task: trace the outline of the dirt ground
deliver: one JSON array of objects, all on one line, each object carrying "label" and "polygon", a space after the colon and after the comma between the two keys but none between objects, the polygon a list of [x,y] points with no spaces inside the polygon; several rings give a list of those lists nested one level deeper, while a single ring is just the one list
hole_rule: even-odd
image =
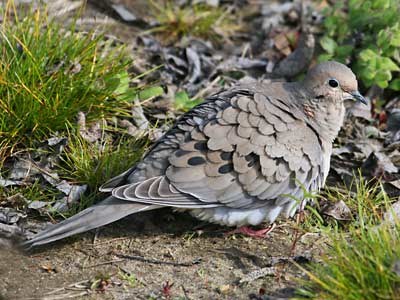
[{"label": "dirt ground", "polygon": [[[285,298],[293,294],[294,277],[301,277],[301,272],[290,260],[296,256],[300,265],[318,247],[318,243],[304,236],[297,242],[292,254],[292,249],[295,233],[289,223],[278,225],[266,239],[257,239],[235,235],[225,236],[226,228],[202,224],[183,213],[173,213],[167,209],[156,212],[150,212],[131,217],[103,228],[96,233],[91,232],[32,251],[26,252],[7,247],[0,249],[0,299],[67,299],[71,298],[86,299],[278,299],[276,298],[262,298],[262,294]],[[257,279],[259,273],[264,275]],[[315,240],[317,236],[310,236]]]}]

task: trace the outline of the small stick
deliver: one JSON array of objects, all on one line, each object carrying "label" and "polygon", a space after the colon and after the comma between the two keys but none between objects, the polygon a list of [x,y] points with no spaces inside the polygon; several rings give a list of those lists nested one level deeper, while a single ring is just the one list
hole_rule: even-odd
[{"label": "small stick", "polygon": [[190,300],[190,299],[187,294],[187,292],[183,285],[181,285],[182,291],[183,289],[184,296],[186,300]]},{"label": "small stick", "polygon": [[143,262],[153,264],[158,264],[162,265],[163,264],[167,265],[180,266],[186,267],[191,266],[197,264],[199,264],[201,260],[199,259],[197,259],[191,262],[178,262],[164,261],[152,259],[145,258],[141,256],[137,256],[120,254],[116,254],[116,256],[126,259],[142,261]]},{"label": "small stick", "polygon": [[117,259],[115,260],[107,261],[92,265],[84,267],[87,268],[91,268],[104,265],[111,264],[119,262],[125,261],[125,259]]},{"label": "small stick", "polygon": [[[53,290],[53,291],[47,293],[44,295],[50,295],[64,290],[67,288],[65,287],[61,287],[63,288],[58,288]],[[87,283],[90,281],[88,280],[81,280],[83,281],[76,282],[71,284],[66,287],[72,287],[80,284]]]},{"label": "small stick", "polygon": [[[60,295],[46,296],[40,299],[45,300],[59,300],[75,298],[84,296],[89,294],[88,290],[77,293],[69,293]],[[34,299],[38,299],[36,298],[31,298]]]},{"label": "small stick", "polygon": [[222,78],[219,76],[217,76],[211,83],[207,85],[207,87],[199,91],[198,92],[192,99],[197,99],[203,97],[205,93],[207,93],[213,86],[217,84],[217,82]]},{"label": "small stick", "polygon": [[110,240],[99,242],[94,243],[96,244],[86,244],[86,246],[100,246],[106,244],[113,243],[117,241],[127,240],[131,238],[127,237],[118,237],[120,238],[115,238]]}]

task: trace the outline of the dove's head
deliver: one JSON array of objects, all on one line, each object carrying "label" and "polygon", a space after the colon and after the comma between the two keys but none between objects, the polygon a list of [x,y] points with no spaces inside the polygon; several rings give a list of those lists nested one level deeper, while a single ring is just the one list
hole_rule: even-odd
[{"label": "dove's head", "polygon": [[321,101],[332,101],[340,105],[344,100],[350,99],[362,102],[362,103],[366,104],[366,99],[358,92],[358,85],[356,77],[350,68],[340,63],[332,61],[323,62],[311,69],[308,72],[304,82],[308,91],[309,91],[316,102]]},{"label": "dove's head", "polygon": [[306,77],[302,83],[306,91],[302,103],[302,108],[310,123],[314,124],[313,127],[318,127],[318,131],[328,140],[332,141],[337,135],[343,123],[345,112],[344,101],[350,99],[366,104],[366,99],[358,92],[358,85],[356,77],[350,68],[338,62],[329,61],[321,63],[309,70]]}]

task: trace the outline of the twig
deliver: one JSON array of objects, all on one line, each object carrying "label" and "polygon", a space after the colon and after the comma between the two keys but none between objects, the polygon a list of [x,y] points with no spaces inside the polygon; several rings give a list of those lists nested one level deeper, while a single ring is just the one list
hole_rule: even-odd
[{"label": "twig", "polygon": [[194,99],[202,98],[207,91],[208,91],[221,79],[220,76],[217,76],[211,83],[207,85],[207,87],[199,91],[196,95],[191,98]]},{"label": "twig", "polygon": [[76,293],[68,293],[60,295],[47,296],[40,298],[43,300],[59,300],[75,298],[81,297],[89,294],[89,291],[85,290],[87,291],[83,291]]},{"label": "twig", "polygon": [[100,228],[96,228],[95,233],[93,237],[92,244],[93,246],[96,245],[97,240],[100,230]]},{"label": "twig", "polygon": [[85,244],[88,246],[95,247],[100,246],[106,244],[113,243],[117,241],[123,240],[127,240],[131,238],[127,237],[118,237],[120,238],[115,238],[110,240],[99,242],[97,242],[93,244],[92,243],[90,244]]},{"label": "twig", "polygon": [[178,266],[187,267],[192,266],[200,263],[202,259],[198,258],[196,259],[191,262],[177,262],[165,261],[153,259],[146,258],[141,256],[128,255],[122,254],[116,254],[116,256],[126,259],[142,261],[143,262],[153,264],[158,264],[163,265],[161,264],[168,265]]},{"label": "twig", "polygon": [[300,223],[303,218],[304,214],[304,211],[301,211],[296,217],[296,222],[297,226],[294,230],[294,236],[290,251],[291,256],[293,256],[294,255],[297,243],[300,239],[303,234],[302,234],[298,228]]},{"label": "twig", "polygon": [[66,290],[66,288],[73,287],[80,284],[87,283],[90,281],[88,280],[84,280],[82,281],[76,282],[71,284],[66,287],[59,288],[55,289],[52,291],[45,294],[46,295],[51,295],[56,293],[62,291]]},{"label": "twig", "polygon": [[249,50],[250,48],[250,43],[246,43],[244,46],[244,47],[241,54],[241,58],[244,58]]},{"label": "twig", "polygon": [[184,296],[186,300],[190,300],[190,299],[187,294],[187,292],[183,285],[181,285],[182,291],[183,289]]},{"label": "twig", "polygon": [[115,260],[107,261],[92,265],[84,267],[87,268],[91,268],[104,265],[111,264],[119,262],[125,261],[125,259],[119,259]]}]

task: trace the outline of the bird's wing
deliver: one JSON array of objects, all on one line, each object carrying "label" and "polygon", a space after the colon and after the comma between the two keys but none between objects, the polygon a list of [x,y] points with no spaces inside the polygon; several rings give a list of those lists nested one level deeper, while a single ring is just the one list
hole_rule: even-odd
[{"label": "bird's wing", "polygon": [[[188,114],[184,115],[143,160],[139,169],[132,172],[127,178],[128,183],[113,189],[112,193],[117,199],[160,205],[189,208],[224,206],[239,208],[253,207],[265,205],[265,201],[277,201],[278,206],[289,200],[287,193],[302,199],[303,187],[307,190],[317,188],[321,185],[321,173],[324,169],[322,165],[322,148],[317,134],[301,119],[305,116],[292,108],[286,99],[273,98],[260,92],[251,93],[242,90],[234,92],[225,92],[195,108]],[[146,174],[156,175],[149,178]]]}]

